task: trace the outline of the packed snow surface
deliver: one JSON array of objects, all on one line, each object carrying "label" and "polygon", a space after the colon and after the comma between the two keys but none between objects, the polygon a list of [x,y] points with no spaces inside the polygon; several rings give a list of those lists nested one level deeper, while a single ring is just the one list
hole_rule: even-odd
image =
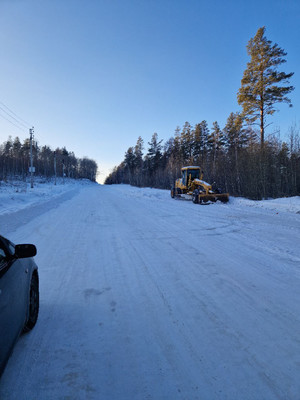
[{"label": "packed snow surface", "polygon": [[12,197],[0,189],[0,232],[16,243],[35,243],[39,252],[35,258],[39,267],[41,300],[39,321],[33,331],[20,337],[0,382],[0,400],[70,399],[91,400],[191,399],[208,400],[286,399],[296,400],[300,399],[300,201],[299,197],[256,202],[240,198],[231,198],[228,204],[196,205],[189,201],[171,199],[169,191],[118,185],[107,186],[71,183],[56,189],[44,186],[47,196],[36,196],[40,189],[15,192]]}]

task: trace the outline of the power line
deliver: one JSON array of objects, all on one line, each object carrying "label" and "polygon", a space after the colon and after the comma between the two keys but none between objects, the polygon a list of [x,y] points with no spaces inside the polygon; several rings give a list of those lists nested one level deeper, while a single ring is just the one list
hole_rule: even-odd
[{"label": "power line", "polygon": [[0,116],[7,121],[19,129],[25,132],[26,132],[26,129],[23,127],[18,126],[18,125],[11,121],[0,113]]},{"label": "power line", "polygon": [[[3,106],[11,113],[19,120],[26,124],[26,128],[27,128],[32,125],[33,124],[31,124],[27,121],[23,119],[19,116],[6,105],[2,102],[0,100],[0,104]],[[6,111],[5,112],[8,114]]]},{"label": "power line", "polygon": [[[27,132],[30,126],[33,126],[29,122],[22,118],[14,112],[14,111],[1,101],[0,102],[0,117],[1,117],[19,129],[24,132]],[[43,137],[39,133],[39,137],[43,139]],[[7,115],[3,115],[4,112]],[[4,109],[6,108],[7,110]]]},{"label": "power line", "polygon": [[28,126],[27,126],[23,123],[19,121],[19,120],[9,113],[2,107],[0,105],[0,110],[1,110],[7,115],[11,118],[17,123],[27,129],[28,129]]}]

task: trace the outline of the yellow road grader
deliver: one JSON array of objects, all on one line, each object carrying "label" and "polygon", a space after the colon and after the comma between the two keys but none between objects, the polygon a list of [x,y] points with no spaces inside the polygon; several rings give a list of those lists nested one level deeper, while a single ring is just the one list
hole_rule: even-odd
[{"label": "yellow road grader", "polygon": [[171,189],[171,197],[176,198],[180,197],[191,198],[195,204],[202,203],[215,202],[219,200],[224,203],[228,202],[229,198],[229,193],[224,193],[219,189],[213,190],[212,185],[211,185],[203,180],[203,173],[199,166],[188,166],[181,169],[182,177],[176,180],[174,185]]}]

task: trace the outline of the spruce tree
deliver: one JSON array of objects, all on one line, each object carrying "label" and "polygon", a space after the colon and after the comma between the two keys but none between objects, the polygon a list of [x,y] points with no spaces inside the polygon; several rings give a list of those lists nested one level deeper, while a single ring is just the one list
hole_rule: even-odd
[{"label": "spruce tree", "polygon": [[150,176],[159,166],[162,155],[162,140],[158,140],[158,134],[154,133],[151,138],[151,140],[152,141],[148,142],[149,146],[150,146],[147,153],[148,168],[150,173]]},{"label": "spruce tree", "polygon": [[271,115],[276,111],[274,104],[283,102],[291,105],[291,101],[287,96],[295,87],[283,85],[289,83],[289,79],[294,73],[284,73],[277,70],[278,66],[286,62],[284,57],[288,54],[276,44],[272,45],[272,42],[265,37],[265,26],[258,29],[254,38],[251,38],[247,46],[247,51],[251,59],[247,64],[247,68],[244,73],[238,95],[238,102],[243,108],[243,115],[248,123],[254,123],[259,119],[260,123],[261,145],[263,148],[267,114]]},{"label": "spruce tree", "polygon": [[183,157],[185,163],[190,163],[192,158],[193,140],[193,136],[191,124],[189,122],[185,122],[181,134],[181,146]]},{"label": "spruce tree", "polygon": [[139,169],[141,169],[143,164],[143,156],[144,142],[141,136],[139,136],[136,143],[134,150],[135,159],[136,163],[136,167]]},{"label": "spruce tree", "polygon": [[134,152],[134,148],[133,147],[129,147],[125,154],[124,161],[125,164],[131,176],[134,172],[135,167],[136,159]]},{"label": "spruce tree", "polygon": [[197,125],[196,123],[194,130],[193,129],[194,136],[193,143],[194,141],[193,150],[193,156],[196,164],[200,163],[200,156],[203,145],[203,141],[201,125],[198,123]]},{"label": "spruce tree", "polygon": [[239,113],[235,113],[231,112],[229,116],[226,124],[224,130],[226,137],[227,146],[229,151],[234,150],[234,151],[238,148],[245,146],[250,139],[250,134],[249,129],[243,127],[243,118]]},{"label": "spruce tree", "polygon": [[216,162],[219,154],[221,150],[225,143],[225,140],[223,131],[221,130],[217,121],[216,120],[213,124],[210,135],[208,137],[207,143],[211,153],[212,157],[213,164],[212,167],[212,173],[215,178],[216,170]]},{"label": "spruce tree", "polygon": [[207,143],[209,134],[210,134],[207,122],[205,121],[207,120],[202,120],[204,121],[200,122],[201,135],[202,139],[201,154],[201,166],[204,170],[206,167],[207,147]]},{"label": "spruce tree", "polygon": [[135,164],[134,183],[135,185],[140,186],[142,185],[143,176],[143,156],[144,142],[141,136],[139,136],[137,140],[136,144],[134,148]]}]

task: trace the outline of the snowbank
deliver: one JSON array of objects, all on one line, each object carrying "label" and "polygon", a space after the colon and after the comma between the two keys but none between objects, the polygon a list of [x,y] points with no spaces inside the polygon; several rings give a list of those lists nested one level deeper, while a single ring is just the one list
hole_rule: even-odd
[{"label": "snowbank", "polygon": [[300,196],[295,196],[293,197],[272,199],[256,201],[243,198],[231,198],[230,201],[231,204],[245,206],[267,209],[277,212],[284,212],[295,213],[300,214]]},{"label": "snowbank", "polygon": [[57,179],[56,185],[54,185],[54,180],[47,180],[39,178],[41,179],[35,179],[33,190],[31,188],[29,182],[19,181],[6,182],[0,181],[0,215],[15,212],[19,210],[48,200],[52,198],[56,198],[62,194],[72,190],[79,186],[95,184],[90,181],[85,179],[81,180],[68,179],[66,178],[63,183],[62,178]]},{"label": "snowbank", "polygon": [[[244,206],[260,208],[267,209],[277,212],[284,212],[295,213],[300,214],[300,196],[295,196],[293,197],[283,198],[263,200],[257,201],[244,198],[240,197],[230,197],[229,202],[230,206]],[[140,188],[122,184],[120,185],[114,185],[114,188],[118,191],[122,192],[123,196],[144,199],[165,201],[167,199],[171,199],[169,190],[158,189],[152,188]]]}]

